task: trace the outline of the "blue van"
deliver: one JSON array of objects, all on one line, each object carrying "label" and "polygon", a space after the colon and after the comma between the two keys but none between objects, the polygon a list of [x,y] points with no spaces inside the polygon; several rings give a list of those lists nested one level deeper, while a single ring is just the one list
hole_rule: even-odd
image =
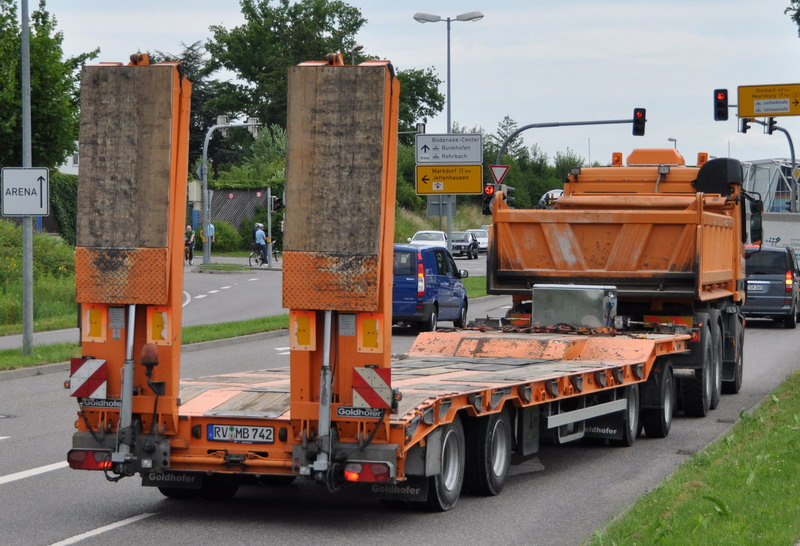
[{"label": "blue van", "polygon": [[422,330],[435,331],[439,320],[453,321],[454,326],[460,328],[465,326],[467,320],[468,298],[461,279],[468,277],[468,272],[457,268],[454,260],[446,248],[431,246],[413,246],[397,244],[394,247],[394,272],[392,314],[392,324],[417,324]]}]

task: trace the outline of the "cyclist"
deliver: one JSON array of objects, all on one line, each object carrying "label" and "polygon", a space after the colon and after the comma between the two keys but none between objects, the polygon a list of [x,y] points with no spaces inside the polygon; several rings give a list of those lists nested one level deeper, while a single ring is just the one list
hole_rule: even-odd
[{"label": "cyclist", "polygon": [[263,230],[263,225],[260,223],[256,223],[255,228],[255,243],[258,247],[261,254],[261,258],[263,263],[267,263],[267,253],[266,236]]},{"label": "cyclist", "polygon": [[185,255],[188,260],[189,264],[191,265],[193,261],[193,253],[195,242],[195,231],[193,230],[191,225],[187,225],[185,232]]}]

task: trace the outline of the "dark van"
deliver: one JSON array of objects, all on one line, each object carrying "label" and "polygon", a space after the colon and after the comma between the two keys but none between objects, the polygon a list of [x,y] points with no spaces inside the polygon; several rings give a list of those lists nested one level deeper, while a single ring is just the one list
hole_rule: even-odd
[{"label": "dark van", "polygon": [[742,310],[745,317],[768,318],[782,322],[786,328],[796,328],[797,315],[800,310],[798,303],[798,287],[800,283],[800,272],[794,251],[787,247],[748,246],[746,250],[746,268],[747,290],[746,300]]},{"label": "dark van", "polygon": [[394,280],[393,285],[392,324],[416,324],[423,330],[436,331],[438,321],[452,321],[455,327],[463,327],[467,321],[468,298],[461,279],[468,277],[468,272],[457,268],[454,260],[446,248],[430,246],[412,246],[396,244],[394,248]]}]

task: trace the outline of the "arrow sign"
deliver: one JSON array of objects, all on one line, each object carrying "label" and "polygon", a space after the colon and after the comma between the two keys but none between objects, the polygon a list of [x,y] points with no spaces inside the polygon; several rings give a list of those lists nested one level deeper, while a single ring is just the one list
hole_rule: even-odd
[{"label": "arrow sign", "polygon": [[496,184],[501,184],[502,181],[510,168],[510,166],[506,165],[490,165],[491,174]]},{"label": "arrow sign", "polygon": [[49,216],[49,169],[40,167],[26,168],[4,167],[0,174],[2,181],[2,216]]}]

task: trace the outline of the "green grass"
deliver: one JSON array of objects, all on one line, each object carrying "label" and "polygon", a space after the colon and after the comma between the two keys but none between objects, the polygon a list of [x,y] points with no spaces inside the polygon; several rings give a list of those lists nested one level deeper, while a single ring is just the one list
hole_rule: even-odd
[{"label": "green grass", "polygon": [[793,545],[800,539],[800,393],[800,372],[796,372],[751,414],[742,413],[739,421],[728,434],[693,457],[653,491],[643,497],[618,519],[596,532],[590,543],[595,545],[706,544],[711,545],[750,544]]},{"label": "green grass", "polygon": [[475,276],[473,277],[468,277],[461,280],[467,292],[469,300],[479,297],[485,296],[487,295],[486,286],[486,277],[481,277]]}]

